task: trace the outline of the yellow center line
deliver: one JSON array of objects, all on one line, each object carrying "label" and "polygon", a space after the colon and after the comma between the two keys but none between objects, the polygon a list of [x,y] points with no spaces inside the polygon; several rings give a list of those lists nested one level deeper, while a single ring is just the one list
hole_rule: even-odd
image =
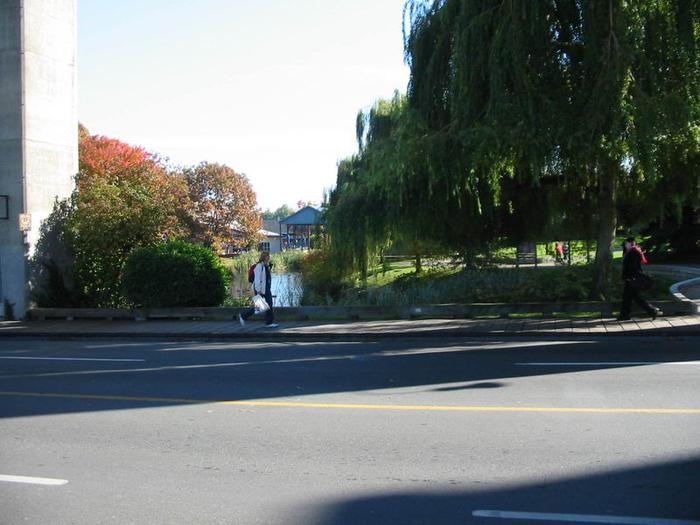
[{"label": "yellow center line", "polygon": [[476,406],[444,405],[407,405],[385,404],[329,403],[249,400],[242,401],[224,400],[205,400],[172,398],[80,394],[34,392],[0,391],[0,396],[11,397],[33,397],[96,400],[180,404],[215,404],[250,407],[275,407],[298,408],[367,410],[422,411],[447,412],[499,412],[522,413],[588,413],[611,414],[683,414],[700,415],[700,408],[608,408],[586,407],[538,407],[516,406]]}]

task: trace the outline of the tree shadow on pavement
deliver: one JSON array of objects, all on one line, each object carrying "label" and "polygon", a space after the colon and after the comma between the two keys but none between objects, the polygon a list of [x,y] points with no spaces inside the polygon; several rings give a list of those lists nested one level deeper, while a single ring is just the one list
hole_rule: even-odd
[{"label": "tree shadow on pavement", "polygon": [[[470,402],[480,392],[498,392],[511,386],[507,379],[588,372],[595,369],[639,366],[646,361],[684,361],[700,359],[700,349],[695,349],[690,342],[665,349],[663,340],[617,341],[613,348],[597,340],[516,340],[515,339],[473,341],[433,339],[360,343],[200,343],[136,342],[108,344],[82,341],[49,342],[28,346],[21,343],[5,344],[0,357],[0,417],[165,406],[200,402],[260,400],[292,397],[297,400],[313,395],[417,388],[423,392],[454,392],[463,396],[458,402]],[[521,366],[523,362],[553,361],[571,361],[612,362],[590,366]],[[105,361],[74,360],[92,358]],[[13,393],[32,393],[35,397]],[[639,364],[619,364],[626,361]]]},{"label": "tree shadow on pavement", "polygon": [[[700,519],[700,500],[698,496],[700,457],[693,457],[668,462],[592,474],[490,489],[488,484],[476,479],[464,481],[473,485],[470,490],[419,491],[391,492],[370,496],[344,499],[302,511],[304,523],[323,525],[383,525],[387,524],[416,525],[447,525],[477,523],[481,524],[536,523],[577,521],[583,523],[662,523],[661,519],[694,520]],[[485,516],[477,511],[516,512],[520,519],[496,519]],[[567,514],[605,516],[604,520],[566,519],[551,514]],[[614,520],[623,516],[649,518],[647,522]],[[524,513],[546,514],[528,518]]]}]

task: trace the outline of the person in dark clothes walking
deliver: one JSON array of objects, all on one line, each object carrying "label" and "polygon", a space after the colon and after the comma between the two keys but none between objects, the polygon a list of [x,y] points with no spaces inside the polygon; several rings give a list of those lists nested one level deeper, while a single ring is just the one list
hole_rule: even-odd
[{"label": "person in dark clothes walking", "polygon": [[647,264],[647,259],[639,246],[637,246],[633,237],[628,237],[623,244],[623,252],[622,275],[624,283],[622,302],[619,320],[630,320],[631,304],[633,300],[650,315],[653,321],[659,313],[659,309],[654,307],[650,304],[641,296],[640,291],[632,282],[637,276],[643,273],[641,264]]},{"label": "person in dark clothes walking", "polygon": [[[251,287],[251,296],[262,295],[270,308],[265,312],[265,323],[266,327],[273,328],[279,326],[274,322],[273,301],[271,289],[271,272],[270,255],[268,251],[263,251],[257,264],[254,270],[254,278]],[[247,319],[257,312],[254,306],[239,315],[239,321],[242,327]]]}]

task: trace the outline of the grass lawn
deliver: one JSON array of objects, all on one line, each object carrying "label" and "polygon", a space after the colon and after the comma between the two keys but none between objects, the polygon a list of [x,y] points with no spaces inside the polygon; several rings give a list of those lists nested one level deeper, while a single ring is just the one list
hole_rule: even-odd
[{"label": "grass lawn", "polygon": [[[593,278],[592,265],[583,265],[548,267],[465,269],[458,267],[430,267],[419,274],[411,267],[395,263],[388,267],[372,269],[365,285],[344,290],[338,300],[338,305],[364,305],[393,306],[423,304],[468,303],[531,303],[578,302],[591,300],[589,293]],[[643,295],[650,300],[670,300],[671,296],[668,289],[675,280],[655,276],[653,288]],[[612,302],[621,301],[622,281],[615,278]],[[616,277],[619,273],[620,261],[616,261],[614,270]],[[587,317],[583,312],[580,317]]]},{"label": "grass lawn", "polygon": [[379,266],[372,269],[368,272],[367,285],[378,287],[389,285],[401,277],[415,273],[415,269],[411,266],[399,263],[392,263],[387,266]]}]

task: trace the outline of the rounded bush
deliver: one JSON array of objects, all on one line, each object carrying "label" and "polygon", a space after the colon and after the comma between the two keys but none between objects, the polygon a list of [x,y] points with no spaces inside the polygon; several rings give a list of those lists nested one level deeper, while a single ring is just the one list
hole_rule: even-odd
[{"label": "rounded bush", "polygon": [[219,306],[225,298],[229,279],[228,272],[214,253],[208,248],[181,241],[169,241],[163,244],[133,250],[126,263],[122,279],[122,288],[125,297],[135,305],[145,307],[176,307]]}]

